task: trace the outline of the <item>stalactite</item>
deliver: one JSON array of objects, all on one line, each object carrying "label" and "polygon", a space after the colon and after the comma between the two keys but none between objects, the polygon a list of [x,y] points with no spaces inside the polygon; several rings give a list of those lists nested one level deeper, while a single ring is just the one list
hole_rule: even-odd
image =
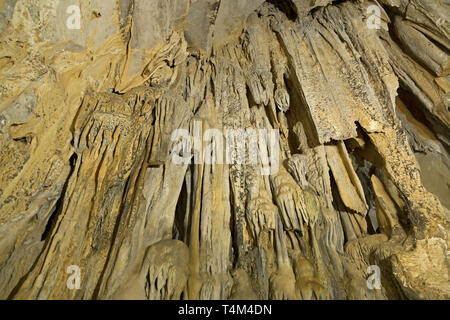
[{"label": "stalactite", "polygon": [[[449,168],[449,47],[448,8],[442,0],[350,1],[179,0],[163,2],[156,0],[111,0],[82,2],[79,30],[68,28],[63,1],[8,0],[0,6],[0,271],[0,299],[448,299]],[[377,266],[381,271],[381,289],[368,286],[369,271]],[[69,270],[78,270],[79,288],[70,289]],[[368,6],[378,7],[380,17],[369,15]]]}]

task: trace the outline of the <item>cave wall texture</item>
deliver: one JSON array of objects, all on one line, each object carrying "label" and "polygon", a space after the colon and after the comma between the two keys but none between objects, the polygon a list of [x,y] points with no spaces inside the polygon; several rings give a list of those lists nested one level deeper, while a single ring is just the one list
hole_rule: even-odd
[{"label": "cave wall texture", "polygon": [[[450,299],[449,263],[450,153],[449,79],[450,7],[448,0],[383,0],[373,1],[285,0],[0,0],[0,299]],[[217,161],[225,142],[232,152],[228,161]],[[254,140],[248,132],[277,133]],[[239,133],[221,142],[220,133]],[[212,162],[202,157],[209,152],[217,156]],[[374,274],[382,286],[370,286]],[[246,151],[240,162],[238,148]],[[173,161],[177,156],[188,161]]]}]

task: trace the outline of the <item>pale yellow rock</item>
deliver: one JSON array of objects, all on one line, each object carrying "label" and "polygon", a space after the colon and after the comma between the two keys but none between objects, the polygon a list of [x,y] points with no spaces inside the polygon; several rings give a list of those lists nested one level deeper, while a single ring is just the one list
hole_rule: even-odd
[{"label": "pale yellow rock", "polygon": [[397,210],[394,203],[386,191],[384,186],[380,180],[374,175],[371,178],[374,190],[376,203],[377,207],[377,218],[381,232],[384,233],[390,237],[394,228],[398,226]]},{"label": "pale yellow rock", "polygon": [[339,145],[341,146],[327,145],[325,147],[327,154],[328,163],[334,178],[338,187],[339,193],[345,205],[349,208],[359,213],[364,216],[367,212],[367,206],[359,179],[356,175],[347,156],[346,150],[344,150],[345,146]]},{"label": "pale yellow rock", "polygon": [[[96,1],[0,0],[0,299],[193,299],[210,300],[247,299],[449,299],[448,272],[449,218],[447,194],[449,132],[448,61],[449,38],[448,7],[443,0],[328,1],[273,0],[114,0]],[[380,267],[382,288],[371,291],[366,282],[368,266]],[[382,13],[380,29],[369,29],[367,7],[377,5]],[[268,145],[262,136],[254,139],[247,132],[274,132]],[[80,8],[80,29],[71,27]],[[233,129],[238,133],[230,138],[225,134]],[[209,161],[211,153],[219,163]]]}]

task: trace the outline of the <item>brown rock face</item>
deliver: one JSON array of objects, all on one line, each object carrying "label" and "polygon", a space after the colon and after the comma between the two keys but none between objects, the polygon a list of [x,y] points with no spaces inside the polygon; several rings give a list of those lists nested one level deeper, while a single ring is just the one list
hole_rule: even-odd
[{"label": "brown rock face", "polygon": [[450,10],[444,0],[333,1],[329,0],[101,0],[78,1],[26,0],[0,0],[0,299],[449,299],[450,111]]}]

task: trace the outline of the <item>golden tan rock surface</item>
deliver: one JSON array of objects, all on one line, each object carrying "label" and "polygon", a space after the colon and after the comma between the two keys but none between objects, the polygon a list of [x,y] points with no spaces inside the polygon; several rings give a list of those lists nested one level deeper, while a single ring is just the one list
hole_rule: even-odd
[{"label": "golden tan rock surface", "polygon": [[285,0],[0,0],[0,299],[450,299],[449,260],[450,159],[450,73],[450,8],[444,0],[383,0],[379,1]]}]

